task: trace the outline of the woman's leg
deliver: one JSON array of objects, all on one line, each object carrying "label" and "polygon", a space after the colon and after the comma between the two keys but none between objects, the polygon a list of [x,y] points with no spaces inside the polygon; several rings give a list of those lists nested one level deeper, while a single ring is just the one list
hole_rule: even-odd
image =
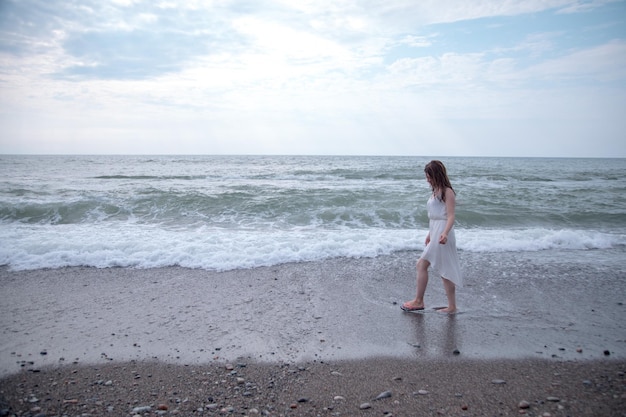
[{"label": "woman's leg", "polygon": [[419,259],[417,263],[417,291],[416,298],[403,304],[403,307],[407,309],[424,309],[424,297],[426,289],[428,282],[428,268],[430,264],[427,260],[423,259]]},{"label": "woman's leg", "polygon": [[455,292],[456,287],[454,283],[446,278],[442,277],[444,287],[448,301],[448,307],[437,311],[441,312],[450,313],[455,313],[457,309],[456,305]]}]

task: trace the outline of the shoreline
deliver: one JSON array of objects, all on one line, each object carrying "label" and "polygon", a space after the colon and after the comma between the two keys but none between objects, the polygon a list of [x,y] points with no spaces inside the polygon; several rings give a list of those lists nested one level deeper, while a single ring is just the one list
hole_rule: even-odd
[{"label": "shoreline", "polygon": [[622,271],[607,271],[603,263],[590,263],[591,252],[574,252],[568,260],[562,252],[558,258],[545,253],[504,253],[494,257],[461,251],[461,263],[468,278],[466,287],[456,290],[460,313],[453,315],[434,313],[432,308],[446,303],[440,279],[430,277],[426,313],[404,313],[399,305],[415,292],[414,272],[415,252],[404,252],[372,258],[352,259],[345,258],[221,272],[180,268],[141,269],[115,268],[69,268],[48,270],[12,271],[0,267],[0,284],[3,294],[0,306],[0,377],[27,367],[71,363],[102,364],[110,361],[157,360],[179,364],[196,365],[243,359],[252,361],[297,363],[318,360],[349,360],[376,357],[425,360],[453,359],[457,352],[466,359],[552,359],[573,360],[626,359],[625,295],[614,289],[624,287]]}]

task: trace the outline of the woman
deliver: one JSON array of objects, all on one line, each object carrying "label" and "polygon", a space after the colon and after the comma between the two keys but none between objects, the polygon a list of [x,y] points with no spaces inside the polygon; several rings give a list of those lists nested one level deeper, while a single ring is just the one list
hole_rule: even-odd
[{"label": "woman", "polygon": [[453,313],[457,311],[455,295],[456,286],[463,287],[463,278],[460,268],[456,245],[456,241],[453,227],[455,219],[455,193],[448,178],[445,166],[440,161],[434,160],[426,165],[424,172],[432,190],[432,194],[427,203],[427,208],[429,219],[429,232],[425,241],[426,246],[417,263],[417,294],[414,300],[405,302],[401,308],[405,311],[413,311],[424,310],[424,296],[428,282],[428,268],[431,267],[434,272],[442,277],[444,287],[448,301],[448,306],[437,311],[448,313]]}]

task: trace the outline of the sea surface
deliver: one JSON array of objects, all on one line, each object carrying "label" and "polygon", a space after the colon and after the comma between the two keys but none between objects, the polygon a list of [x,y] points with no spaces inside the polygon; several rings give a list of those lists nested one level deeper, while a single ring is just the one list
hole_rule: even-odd
[{"label": "sea surface", "polygon": [[[431,191],[422,170],[431,157],[363,156],[24,156],[0,155],[0,264],[14,270],[25,270],[74,266],[147,268],[177,266],[220,271],[344,257],[369,258],[401,251],[421,251],[428,226],[426,202]],[[456,231],[459,250],[467,256],[472,253],[541,252],[544,258],[594,251],[603,263],[622,267],[626,244],[626,159],[508,158],[442,157],[457,195]]]}]

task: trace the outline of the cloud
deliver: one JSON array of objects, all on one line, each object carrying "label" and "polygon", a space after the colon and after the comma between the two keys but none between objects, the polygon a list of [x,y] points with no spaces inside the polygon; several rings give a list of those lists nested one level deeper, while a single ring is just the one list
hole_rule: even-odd
[{"label": "cloud", "polygon": [[88,32],[77,34],[72,34],[63,41],[63,48],[77,63],[62,69],[56,76],[63,78],[134,79],[143,79],[181,70],[188,62],[199,56],[205,55],[211,51],[211,38],[204,36],[190,35],[178,32],[137,30],[130,31],[104,32]]},{"label": "cloud", "polygon": [[591,1],[569,2],[563,7],[559,9],[557,13],[567,14],[582,13],[588,12],[602,7],[608,4],[613,3],[618,3],[624,0],[593,0]]},{"label": "cloud", "polygon": [[116,9],[108,11],[111,17],[107,25],[100,25],[100,27],[69,31],[60,44],[65,52],[75,63],[64,68],[56,75],[60,77],[114,79],[143,79],[179,71],[192,63],[197,58],[219,53],[223,47],[234,49],[239,41],[224,29],[225,25],[218,16],[211,14],[197,13],[193,10],[179,10],[173,14],[168,8],[130,4],[122,10]]},{"label": "cloud", "polygon": [[575,51],[568,55],[544,61],[531,67],[523,74],[527,79],[546,80],[555,83],[573,82],[590,84],[618,82],[626,82],[626,40],[612,40],[605,44],[582,50]]},{"label": "cloud", "polygon": [[3,5],[0,24],[0,49],[18,56],[56,52],[64,56],[59,58],[59,68],[54,75],[59,78],[82,79],[139,79],[152,77],[181,70],[196,58],[219,52],[222,46],[233,50],[241,41],[221,17],[219,7],[200,11],[192,6],[172,9],[165,4],[157,2],[119,1],[114,3],[91,1],[52,2],[31,0],[21,2],[8,0]]},{"label": "cloud", "polygon": [[[0,105],[0,151],[6,150],[16,138],[35,149],[106,152],[107,146],[120,152],[283,153],[475,153],[506,152],[505,142],[488,139],[512,126],[520,138],[528,131],[539,138],[542,125],[546,135],[561,131],[564,137],[571,137],[570,126],[556,121],[574,120],[580,141],[586,120],[601,121],[604,134],[613,140],[624,127],[614,109],[625,105],[625,35],[618,12],[624,3],[580,2],[576,0],[545,0],[511,1],[490,0],[406,1],[265,0],[234,2],[225,0],[155,1],[139,0],[0,1]],[[511,152],[531,143],[523,140]],[[547,149],[538,141],[536,149]]]},{"label": "cloud", "polygon": [[[516,2],[484,1],[468,3],[460,0],[444,2],[427,1],[417,3],[400,1],[381,4],[373,2],[351,3],[324,1],[242,3],[238,7],[228,2],[177,2],[117,1],[113,2],[85,1],[54,2],[42,0],[19,1],[5,0],[1,27],[5,35],[0,42],[0,48],[14,53],[40,51],[46,46],[44,39],[59,41],[69,63],[57,73],[59,77],[118,79],[136,79],[179,70],[198,57],[205,57],[220,51],[241,49],[248,35],[249,46],[291,54],[293,58],[322,52],[318,59],[322,59],[332,52],[360,51],[372,56],[380,55],[399,36],[412,46],[427,46],[427,37],[409,33],[420,27],[413,23],[430,24],[537,11],[568,3],[561,0]],[[290,41],[288,49],[276,49]]]},{"label": "cloud", "polygon": [[373,1],[368,4],[372,14],[381,16],[381,23],[394,23],[396,28],[402,30],[413,29],[427,25],[449,23],[500,16],[512,16],[546,11],[572,4],[573,0],[536,0],[514,1],[480,0],[469,1],[459,0],[424,0],[417,2],[410,0],[403,0],[383,3]]}]

